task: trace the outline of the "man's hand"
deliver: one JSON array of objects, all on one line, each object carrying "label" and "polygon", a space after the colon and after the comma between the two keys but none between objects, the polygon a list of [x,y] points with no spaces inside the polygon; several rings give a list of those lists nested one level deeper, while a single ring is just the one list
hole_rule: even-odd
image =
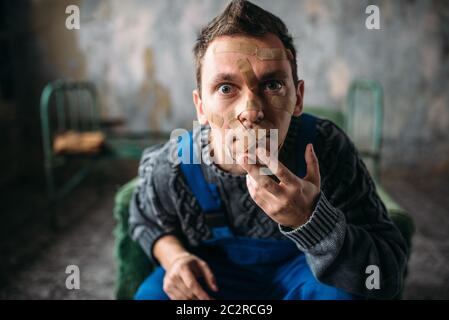
[{"label": "man's hand", "polygon": [[250,195],[253,199],[265,213],[278,223],[284,226],[294,228],[301,226],[307,222],[312,214],[320,194],[320,177],[318,160],[314,152],[312,144],[308,144],[305,153],[305,158],[307,165],[307,174],[302,180],[298,177],[282,164],[276,160],[270,159],[264,152],[259,149],[256,150],[256,154],[261,163],[265,164],[272,172],[276,176],[280,182],[276,183],[273,179],[266,175],[259,175],[260,165],[254,164],[248,164],[248,160],[247,156],[240,157],[238,162],[240,166],[247,171],[246,181]]},{"label": "man's hand", "polygon": [[183,252],[174,257],[166,271],[163,283],[163,289],[172,300],[211,300],[211,298],[203,289],[197,280],[198,277],[204,277],[208,286],[214,291],[218,291],[215,278],[211,270],[206,262],[194,255],[187,252]]}]

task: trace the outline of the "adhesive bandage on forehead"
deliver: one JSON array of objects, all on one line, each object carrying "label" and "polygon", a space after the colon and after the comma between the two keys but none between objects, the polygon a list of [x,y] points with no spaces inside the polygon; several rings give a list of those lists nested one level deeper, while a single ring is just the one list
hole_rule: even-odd
[{"label": "adhesive bandage on forehead", "polygon": [[230,43],[218,43],[214,49],[214,54],[227,53],[243,53],[241,54],[256,56],[260,60],[293,60],[293,56],[292,52],[288,49],[278,48],[261,48],[256,45],[251,43],[241,42],[234,42]]}]

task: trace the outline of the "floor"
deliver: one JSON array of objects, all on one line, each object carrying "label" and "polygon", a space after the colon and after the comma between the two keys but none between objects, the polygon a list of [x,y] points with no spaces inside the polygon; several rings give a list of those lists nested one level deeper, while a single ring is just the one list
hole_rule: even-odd
[{"label": "floor", "polygon": [[416,229],[413,241],[412,254],[409,263],[409,274],[407,278],[404,299],[449,299],[449,242],[447,238],[449,234],[449,172],[431,177],[427,176],[408,178],[385,177],[384,182],[385,187],[391,194],[413,217]]},{"label": "floor", "polygon": [[[43,247],[40,255],[20,272],[13,275],[13,279],[3,293],[0,293],[0,298],[15,299],[113,299],[114,272],[113,255],[113,241],[112,230],[115,225],[111,215],[113,203],[113,190],[108,190],[105,197],[93,205],[88,205],[86,209],[90,213],[76,218],[72,226],[63,228],[51,237],[54,244],[48,244]],[[66,269],[68,265],[75,265],[79,267],[80,275],[80,290],[67,290],[66,285]],[[79,200],[85,198],[80,196]]]},{"label": "floor", "polygon": [[[130,179],[133,175],[136,163],[122,165],[121,170],[113,170],[122,173],[120,178],[115,177],[104,186],[100,195],[95,184],[87,182],[69,197],[58,210],[63,226],[56,232],[35,221],[23,228],[22,232],[12,234],[0,241],[0,253],[6,256],[0,270],[0,298],[5,299],[114,299],[114,276],[113,239],[112,231],[115,224],[112,215],[114,195],[119,185]],[[413,251],[409,264],[409,274],[407,279],[404,298],[409,299],[449,299],[449,242],[445,241],[449,231],[449,173],[433,177],[400,177],[384,176],[384,186],[413,217],[417,228],[413,243]],[[66,269],[67,265],[77,265],[80,270],[80,290],[70,290],[66,288]],[[36,200],[38,211],[43,204]],[[27,207],[35,218],[37,213]]]},{"label": "floor", "polygon": [[[0,299],[113,299],[115,274],[113,254],[113,236],[112,231],[115,225],[112,213],[115,194],[119,187],[134,177],[138,163],[134,161],[116,161],[101,169],[105,181],[99,188],[93,178],[83,182],[82,186],[77,189],[57,208],[58,222],[58,230],[49,227],[49,217],[41,212],[43,219],[36,219],[36,211],[48,210],[42,203],[33,199],[36,210],[31,206],[19,207],[21,215],[28,215],[26,220],[31,223],[22,223],[20,231],[0,240],[0,254],[7,257],[0,266]],[[68,290],[66,286],[66,268],[70,265],[75,265],[79,267],[80,277],[80,289]],[[17,202],[14,198],[11,202],[17,206]],[[8,232],[0,232],[1,236]]]}]

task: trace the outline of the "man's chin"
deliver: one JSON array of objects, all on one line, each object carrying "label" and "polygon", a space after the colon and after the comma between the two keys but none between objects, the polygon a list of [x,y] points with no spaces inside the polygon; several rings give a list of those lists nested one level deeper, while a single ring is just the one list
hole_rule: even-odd
[{"label": "man's chin", "polygon": [[234,174],[239,175],[246,175],[247,173],[247,171],[240,165],[236,165],[236,167],[234,173]]}]

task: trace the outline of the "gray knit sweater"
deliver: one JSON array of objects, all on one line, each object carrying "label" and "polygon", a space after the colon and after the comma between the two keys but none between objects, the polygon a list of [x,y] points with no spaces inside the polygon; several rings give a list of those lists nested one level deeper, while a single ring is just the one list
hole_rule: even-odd
[{"label": "gray knit sweater", "polygon": [[[313,214],[307,223],[294,230],[279,225],[271,219],[257,206],[248,193],[244,176],[233,175],[222,170],[212,163],[206,143],[202,145],[202,169],[208,182],[215,183],[218,187],[231,229],[237,235],[256,238],[291,239],[304,254],[315,277],[321,282],[360,296],[371,298],[392,298],[402,289],[402,282],[407,260],[407,249],[404,239],[387,214],[386,208],[378,196],[373,181],[353,144],[341,129],[328,120],[318,119],[316,123],[316,138],[314,142],[314,149],[319,161],[321,178],[321,194]],[[158,263],[152,255],[153,244],[163,235],[172,234],[182,241],[187,248],[198,246],[202,241],[211,237],[211,231],[207,225],[198,203],[189,188],[177,164],[169,156],[178,146],[170,141],[165,144],[152,147],[144,151],[139,168],[139,182],[130,206],[130,230],[132,238],[138,242],[153,262]],[[295,173],[298,154],[294,149],[298,126],[298,119],[293,117],[286,140],[279,154],[279,160]],[[380,271],[380,289],[368,289],[365,283],[368,276],[365,269],[371,265],[377,266]],[[193,138],[205,141],[211,127],[203,126],[200,133]]]}]

